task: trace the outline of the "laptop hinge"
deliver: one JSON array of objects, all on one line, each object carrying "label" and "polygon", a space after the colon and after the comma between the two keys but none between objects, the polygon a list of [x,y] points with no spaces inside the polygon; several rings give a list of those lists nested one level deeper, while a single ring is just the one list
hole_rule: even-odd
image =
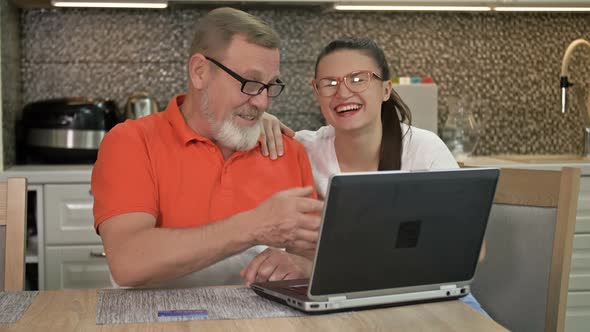
[{"label": "laptop hinge", "polygon": [[440,286],[440,290],[450,289],[454,289],[458,287],[454,284],[449,284],[451,285],[442,285]]},{"label": "laptop hinge", "polygon": [[328,297],[328,302],[339,301],[346,300],[346,296],[336,296],[332,297]]}]

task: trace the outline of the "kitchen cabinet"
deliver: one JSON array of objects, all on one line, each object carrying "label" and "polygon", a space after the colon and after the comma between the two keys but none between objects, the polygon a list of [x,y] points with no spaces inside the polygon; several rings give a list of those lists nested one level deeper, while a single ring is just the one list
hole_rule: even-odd
[{"label": "kitchen cabinet", "polygon": [[111,286],[109,270],[104,254],[101,240],[94,230],[92,209],[93,199],[90,188],[91,165],[55,166],[32,165],[11,167],[3,172],[0,178],[15,177],[27,177],[29,185],[29,215],[33,215],[35,230],[29,232],[36,235],[36,241],[29,240],[26,260],[28,269],[36,264],[38,272],[38,288],[44,290],[83,288],[102,288]]},{"label": "kitchen cabinet", "polygon": [[94,232],[92,211],[93,205],[93,198],[90,192],[90,183],[87,184],[50,184],[44,185],[44,200],[43,204],[44,208],[45,226],[45,241],[47,245],[90,244],[101,244],[100,237]]},{"label": "kitchen cabinet", "polygon": [[102,288],[111,287],[109,269],[105,257],[100,254],[104,251],[102,245],[68,245],[50,246],[48,245],[45,250],[45,288],[50,290],[67,289]]},{"label": "kitchen cabinet", "polygon": [[580,183],[580,191],[578,201],[575,232],[573,246],[569,285],[566,318],[565,331],[570,332],[587,331],[590,324],[590,174],[583,174]]},{"label": "kitchen cabinet", "polygon": [[45,289],[97,288],[110,287],[109,271],[103,251],[101,239],[94,230],[92,209],[93,201],[89,183],[82,184],[50,184],[44,185],[43,201],[45,226]]}]

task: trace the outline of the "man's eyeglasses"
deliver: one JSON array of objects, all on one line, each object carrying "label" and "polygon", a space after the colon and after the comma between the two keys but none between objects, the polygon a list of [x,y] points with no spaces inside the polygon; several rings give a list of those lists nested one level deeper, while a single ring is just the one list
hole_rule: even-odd
[{"label": "man's eyeglasses", "polygon": [[312,82],[317,94],[324,97],[329,97],[335,95],[338,90],[340,83],[343,82],[348,89],[353,92],[364,92],[370,85],[371,79],[373,76],[382,81],[384,80],[375,73],[371,71],[357,71],[348,74],[343,77],[328,77],[317,80],[314,79]]},{"label": "man's eyeglasses", "polygon": [[231,76],[237,80],[242,84],[241,88],[241,92],[248,95],[254,96],[258,95],[262,93],[264,89],[267,89],[267,97],[275,97],[281,94],[285,86],[285,84],[278,78],[276,83],[271,83],[267,84],[257,81],[245,79],[219,62],[209,57],[205,56],[205,58],[213,63]]}]

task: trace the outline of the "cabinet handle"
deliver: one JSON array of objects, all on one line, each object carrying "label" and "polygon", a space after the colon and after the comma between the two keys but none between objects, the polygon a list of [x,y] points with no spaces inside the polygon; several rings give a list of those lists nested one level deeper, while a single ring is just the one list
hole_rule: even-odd
[{"label": "cabinet handle", "polygon": [[91,251],[90,253],[90,257],[106,257],[106,253],[102,252],[97,252]]}]

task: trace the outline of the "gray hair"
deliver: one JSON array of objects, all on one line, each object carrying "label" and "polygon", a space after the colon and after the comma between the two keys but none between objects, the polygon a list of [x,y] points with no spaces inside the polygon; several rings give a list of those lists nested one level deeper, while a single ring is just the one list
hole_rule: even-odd
[{"label": "gray hair", "polygon": [[248,13],[235,9],[227,7],[223,7],[212,10],[198,22],[196,32],[191,45],[190,54],[191,56],[196,53],[203,53],[209,56],[218,56],[226,49],[235,35],[241,35],[245,37],[248,42],[271,49],[278,49],[280,44],[278,33],[262,20]]}]

